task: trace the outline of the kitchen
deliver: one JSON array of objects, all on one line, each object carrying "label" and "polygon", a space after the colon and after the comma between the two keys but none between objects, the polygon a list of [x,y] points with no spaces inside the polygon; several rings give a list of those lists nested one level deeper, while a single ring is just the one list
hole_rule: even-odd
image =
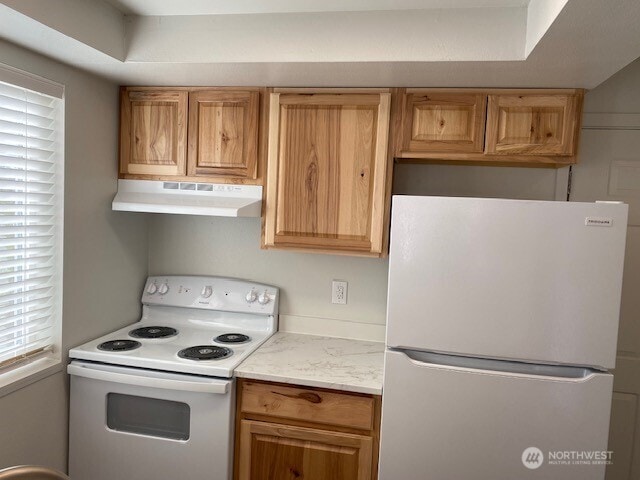
[{"label": "kitchen", "polygon": [[[66,158],[65,253],[63,351],[138,321],[142,288],[147,275],[168,274],[218,275],[245,278],[280,287],[280,328],[295,332],[383,341],[386,319],[388,261],[347,256],[318,255],[259,249],[261,228],[259,220],[136,214],[109,211],[117,179],[118,82],[106,80],[71,68],[8,43],[3,43],[1,62],[66,84]],[[601,123],[605,120],[621,121],[619,116],[603,120],[601,113],[630,115],[638,112],[637,82],[640,68],[636,62],[586,95],[579,163],[572,169],[572,201],[608,200],[610,159],[634,160],[633,128]],[[1,397],[3,443],[0,456],[3,466],[38,463],[66,470],[67,394],[64,375],[61,371]],[[393,193],[540,199],[561,198],[560,186],[566,188],[567,169],[530,169],[524,168],[396,164]],[[619,426],[619,445],[611,447],[625,460],[614,464],[624,469],[618,478],[635,478],[637,456],[632,456],[637,387],[634,377],[638,303],[633,294],[638,275],[636,227],[630,224],[627,246],[618,366],[628,372],[616,380],[613,424]],[[384,84],[426,86],[495,86],[497,79],[462,85],[419,77],[412,81],[388,80]],[[332,280],[349,281],[347,305],[331,305],[330,290]],[[582,87],[588,84],[560,74],[543,86]],[[502,87],[529,86],[521,76],[511,76]],[[226,85],[212,74],[213,81],[198,80],[197,85]],[[633,206],[633,191],[619,198]],[[264,81],[266,85],[288,85],[291,81]],[[308,79],[298,83],[311,87],[319,85]],[[352,86],[380,86],[362,81]],[[163,83],[126,82],[131,85]],[[601,77],[598,83],[613,74],[615,70]],[[175,80],[174,85],[188,84]]]}]

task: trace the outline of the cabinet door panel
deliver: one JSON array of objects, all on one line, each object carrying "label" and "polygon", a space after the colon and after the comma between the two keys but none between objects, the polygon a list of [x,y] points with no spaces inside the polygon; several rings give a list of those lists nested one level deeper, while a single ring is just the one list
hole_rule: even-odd
[{"label": "cabinet door panel", "polygon": [[371,437],[261,422],[242,420],[240,430],[240,452],[238,480],[287,480],[293,478],[303,478],[307,480],[371,480],[372,449],[373,441]]},{"label": "cabinet door panel", "polygon": [[463,152],[468,153],[475,152],[479,153],[483,151],[483,146],[486,110],[486,95],[476,94],[441,93],[422,90],[411,90],[407,90],[404,117],[403,152]]},{"label": "cabinet door panel", "polygon": [[278,234],[292,235],[305,234],[332,236],[346,236],[366,240],[368,230],[367,213],[371,197],[371,168],[374,160],[373,155],[374,125],[376,121],[376,107],[329,106],[320,108],[299,106],[283,108],[282,119],[281,184],[279,200]]},{"label": "cabinet door panel", "polygon": [[269,174],[267,185],[267,216],[265,230],[265,244],[274,245],[374,252],[381,252],[384,196],[386,172],[386,149],[388,130],[389,94],[333,95],[290,95],[272,94],[270,130]]},{"label": "cabinet door panel", "polygon": [[223,175],[250,178],[256,178],[258,131],[259,92],[227,91],[198,91],[190,93],[189,102],[189,175],[205,175],[210,176]]},{"label": "cabinet door panel", "polygon": [[145,91],[123,90],[121,97],[121,134],[120,167],[121,173],[161,175],[184,175],[186,170],[186,131],[187,93],[180,91]]},{"label": "cabinet door panel", "polygon": [[580,99],[574,95],[489,95],[486,153],[491,154],[563,155],[573,155],[575,151],[575,138],[579,123],[579,107]]}]

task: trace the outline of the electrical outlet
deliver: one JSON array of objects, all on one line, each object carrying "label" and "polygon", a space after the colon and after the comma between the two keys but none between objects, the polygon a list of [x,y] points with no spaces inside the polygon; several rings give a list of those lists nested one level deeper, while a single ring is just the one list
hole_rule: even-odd
[{"label": "electrical outlet", "polygon": [[332,283],[332,304],[347,304],[347,295],[348,283],[345,281],[340,281],[334,280]]}]

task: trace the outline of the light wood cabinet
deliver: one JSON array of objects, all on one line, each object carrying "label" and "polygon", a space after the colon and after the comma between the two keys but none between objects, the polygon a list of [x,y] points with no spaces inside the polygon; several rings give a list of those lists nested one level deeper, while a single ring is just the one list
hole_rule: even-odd
[{"label": "light wood cabinet", "polygon": [[483,152],[487,98],[484,94],[446,92],[435,90],[413,89],[407,89],[406,94],[402,100],[405,102],[402,126],[403,130],[403,137],[402,152],[406,153],[415,152],[448,152],[479,153]]},{"label": "light wood cabinet", "polygon": [[488,154],[507,155],[549,155],[570,156],[575,153],[575,144],[580,123],[581,97],[567,94],[522,94],[518,95],[501,94],[488,96],[488,109],[486,151]]},{"label": "light wood cabinet", "polygon": [[255,91],[227,91],[203,90],[189,93],[188,164],[188,176],[206,176],[227,175],[239,177],[255,178],[258,153],[258,127],[259,93]]},{"label": "light wood cabinet", "polygon": [[372,446],[372,438],[367,436],[325,431],[314,428],[293,427],[268,423],[243,420],[240,428],[241,458],[238,480],[268,480],[292,478],[304,478],[308,480],[371,480]]},{"label": "light wood cabinet", "polygon": [[438,163],[519,166],[536,166],[559,167],[576,163],[577,145],[581,126],[583,90],[573,89],[401,89],[393,90],[395,107],[392,116],[392,150],[397,161],[415,163]]},{"label": "light wood cabinet", "polygon": [[121,92],[120,166],[120,178],[160,180],[217,182],[222,183],[261,183],[259,158],[265,147],[261,143],[261,94],[264,89],[252,88],[122,87]]},{"label": "light wood cabinet", "polygon": [[270,97],[268,166],[266,190],[266,212],[263,239],[264,247],[293,248],[327,252],[382,256],[386,231],[385,197],[389,180],[387,151],[390,99],[389,91],[327,91],[319,92],[276,90]]},{"label": "light wood cabinet", "polygon": [[235,480],[276,480],[294,478],[304,478],[308,480],[371,480],[376,479],[379,441],[380,397],[265,382],[240,379],[238,383],[238,405],[236,431]]},{"label": "light wood cabinet", "polygon": [[121,173],[136,175],[155,175],[170,176],[186,174],[187,130],[187,92],[170,90],[154,91],[130,89],[123,89],[121,96],[120,168]]}]

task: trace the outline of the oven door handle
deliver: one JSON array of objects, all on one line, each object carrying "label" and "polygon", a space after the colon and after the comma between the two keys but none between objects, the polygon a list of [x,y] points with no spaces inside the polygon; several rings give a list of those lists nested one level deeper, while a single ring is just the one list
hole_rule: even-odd
[{"label": "oven door handle", "polygon": [[220,394],[228,394],[230,381],[210,379],[210,381],[202,382],[151,377],[142,376],[95,369],[89,366],[69,364],[66,371],[71,375],[92,379],[136,386],[165,389],[179,391]]}]

